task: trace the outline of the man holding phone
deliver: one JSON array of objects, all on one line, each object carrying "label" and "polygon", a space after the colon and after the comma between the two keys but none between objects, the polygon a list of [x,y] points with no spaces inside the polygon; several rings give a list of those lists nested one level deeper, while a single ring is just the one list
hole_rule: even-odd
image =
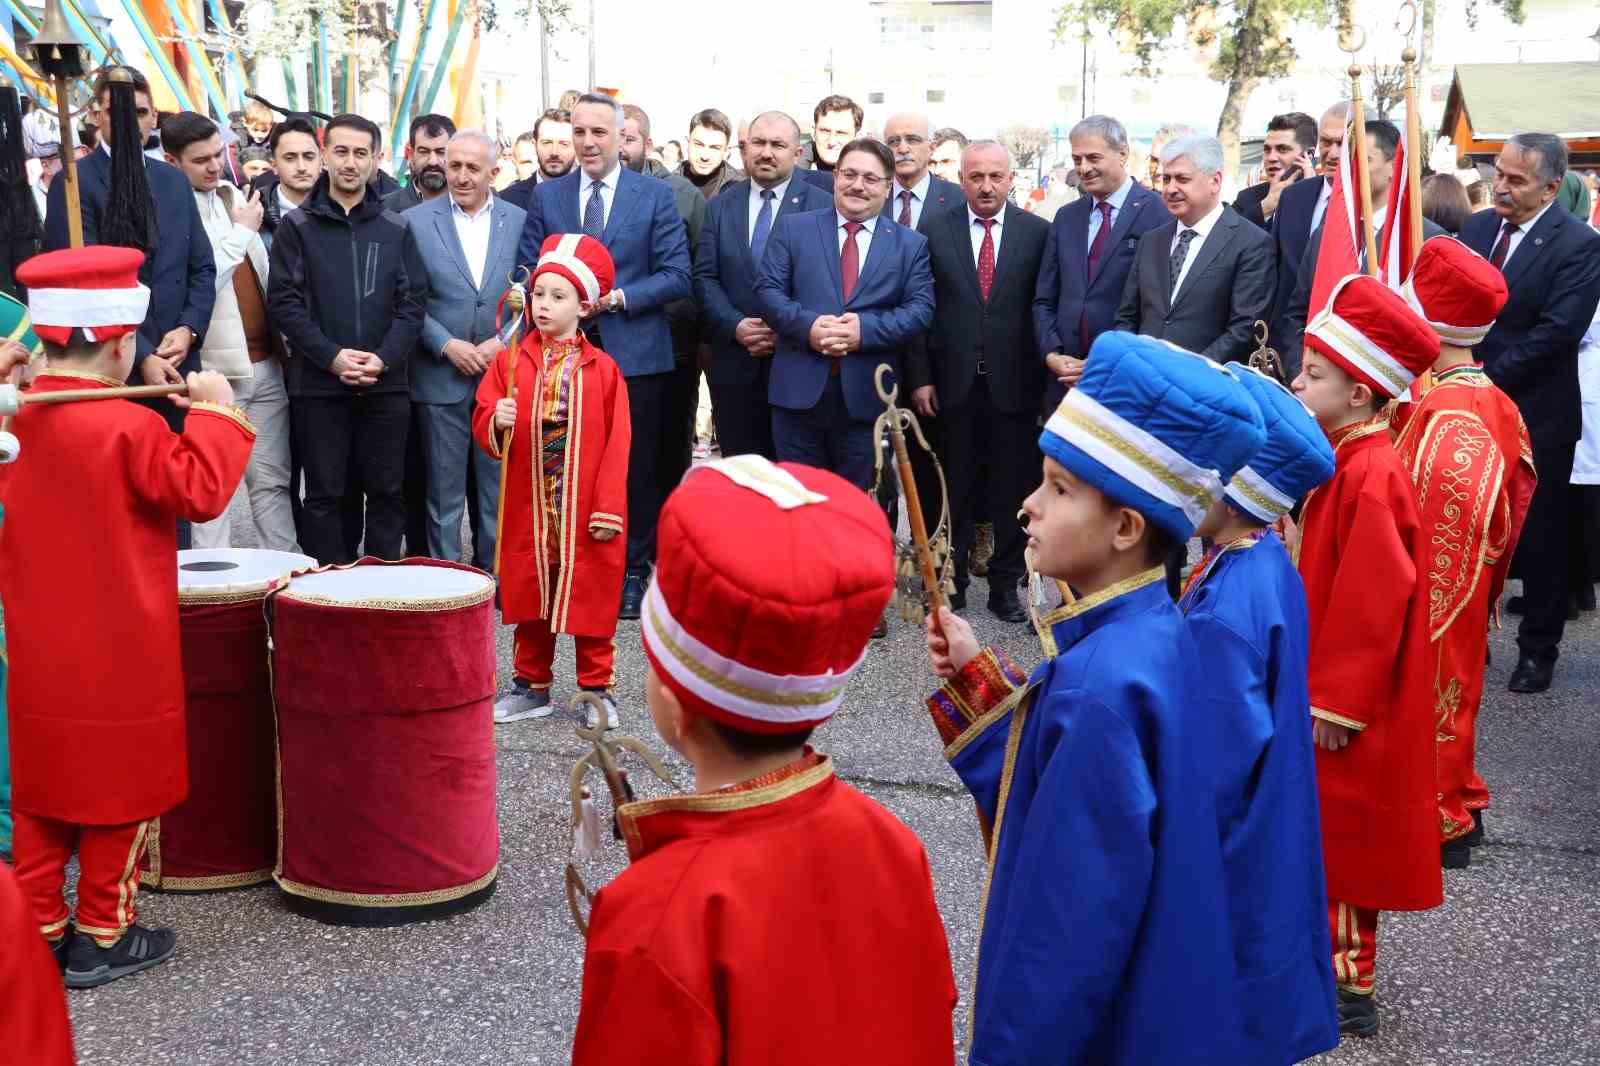
[{"label": "man holding phone", "polygon": [[1237,196],[1233,206],[1236,211],[1262,229],[1268,229],[1282,191],[1297,181],[1318,174],[1316,154],[1318,131],[1317,122],[1305,113],[1290,112],[1274,116],[1269,122],[1262,149],[1261,173],[1266,180],[1243,189]]}]

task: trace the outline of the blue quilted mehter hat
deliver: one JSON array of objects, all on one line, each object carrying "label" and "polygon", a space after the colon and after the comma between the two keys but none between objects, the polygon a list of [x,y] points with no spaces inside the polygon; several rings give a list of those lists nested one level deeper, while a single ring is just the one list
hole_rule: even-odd
[{"label": "blue quilted mehter hat", "polygon": [[1257,453],[1230,480],[1224,493],[1229,500],[1263,522],[1272,523],[1292,509],[1296,501],[1330,478],[1334,471],[1334,454],[1327,438],[1311,411],[1279,382],[1247,366],[1235,363],[1228,368],[1255,401],[1265,423],[1266,439]]},{"label": "blue quilted mehter hat", "polygon": [[1221,497],[1224,483],[1259,450],[1265,435],[1260,413],[1240,383],[1216,363],[1159,340],[1121,332],[1107,332],[1094,341],[1083,376],[1051,416],[1040,438],[1041,450],[1114,500],[1137,510],[1179,539],[1187,540],[1213,503]]}]

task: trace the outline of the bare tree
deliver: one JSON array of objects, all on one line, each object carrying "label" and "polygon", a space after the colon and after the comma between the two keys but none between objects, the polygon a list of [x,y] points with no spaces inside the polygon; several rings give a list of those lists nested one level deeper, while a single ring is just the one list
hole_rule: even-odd
[{"label": "bare tree", "polygon": [[1005,128],[998,134],[997,139],[1011,154],[1018,168],[1023,169],[1033,166],[1041,152],[1053,142],[1049,129],[1016,124]]}]

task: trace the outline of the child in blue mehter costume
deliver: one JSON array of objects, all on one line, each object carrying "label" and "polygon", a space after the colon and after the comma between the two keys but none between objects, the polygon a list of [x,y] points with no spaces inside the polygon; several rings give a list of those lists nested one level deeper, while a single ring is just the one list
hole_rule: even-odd
[{"label": "child in blue mehter costume", "polygon": [[1217,768],[1218,811],[1246,1044],[1240,1063],[1279,1064],[1299,1061],[1335,1047],[1340,1037],[1333,975],[1307,670],[1309,627],[1305,588],[1284,544],[1270,528],[1303,497],[1334,474],[1334,452],[1314,416],[1286,388],[1257,371],[1236,364],[1229,368],[1255,400],[1266,427],[1266,443],[1232,479],[1197,531],[1212,543],[1178,601],[1205,666],[1198,686],[1218,731]]},{"label": "child in blue mehter costume", "polygon": [[928,702],[950,763],[976,800],[990,850],[972,1012],[971,1063],[977,1066],[1047,1063],[1051,1066],[1234,1066],[1243,1061],[1239,1000],[1214,789],[1219,752],[1209,708],[1195,693],[1205,668],[1165,584],[1163,559],[1189,538],[1231,477],[1264,442],[1261,416],[1239,383],[1217,365],[1154,339],[1109,332],[1096,340],[1082,378],[1049,420],[1041,436],[1043,482],[1024,503],[1029,544],[1041,574],[1069,583],[1080,598],[1046,617],[1050,658],[1026,680],[996,649],[980,650],[968,625],[947,610],[928,628],[928,649],[935,673],[949,680]]}]

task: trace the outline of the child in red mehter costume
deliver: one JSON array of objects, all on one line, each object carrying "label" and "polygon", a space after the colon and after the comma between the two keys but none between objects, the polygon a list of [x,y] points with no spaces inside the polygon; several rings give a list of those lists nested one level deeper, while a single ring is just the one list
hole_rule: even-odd
[{"label": "child in red mehter costume", "polygon": [[1335,980],[1339,988],[1341,1033],[1371,1037],[1378,1028],[1374,973],[1378,910],[1422,910],[1443,902],[1435,816],[1433,672],[1428,650],[1427,542],[1418,518],[1415,491],[1390,441],[1384,410],[1439,355],[1438,337],[1396,294],[1372,277],[1353,275],[1339,281],[1327,307],[1308,324],[1301,372],[1292,388],[1317,418],[1335,449],[1335,474],[1304,499],[1297,562],[1306,590],[1310,633],[1308,680],[1315,741]]},{"label": "child in red mehter costume", "polygon": [[[537,328],[515,351],[502,351],[479,383],[472,430],[480,447],[509,465],[501,503],[504,518],[499,537],[502,621],[515,624],[514,691],[495,705],[494,718],[499,723],[549,716],[556,633],[570,633],[575,639],[578,685],[603,697],[609,729],[619,724],[612,696],[614,645],[626,551],[627,475],[631,427],[627,391],[619,366],[578,332],[578,321],[610,290],[615,270],[605,246],[587,236],[568,234],[547,237],[529,283],[528,314]],[[519,359],[514,398],[509,395],[509,359]]]},{"label": "child in red mehter costume", "polygon": [[660,512],[657,573],[642,607],[641,630],[651,666],[646,691],[657,732],[695,769],[694,794],[623,805],[618,818],[633,864],[596,896],[587,943],[582,1000],[573,1053],[574,1066],[663,1063],[679,1066],[809,1066],[816,1063],[871,1063],[875,1066],[951,1066],[955,987],[925,852],[917,838],[887,811],[836,777],[832,760],[805,745],[813,728],[833,715],[893,588],[892,547],[884,514],[868,496],[834,474],[746,454],[692,470]]},{"label": "child in red mehter costume", "polygon": [[[0,536],[0,591],[8,617],[16,873],[42,932],[64,964],[68,987],[93,987],[160,963],[176,948],[173,931],[135,925],[139,864],[150,822],[186,797],[185,694],[179,649],[176,528],[178,519],[209,521],[224,511],[248,463],[254,432],[220,374],[189,375],[189,414],[182,434],[174,434],[156,412],[123,400],[25,406],[15,421],[25,452],[17,463],[0,469],[0,496],[7,518]],[[42,254],[19,267],[17,277],[30,289],[30,312],[50,363],[33,384],[33,393],[121,386],[132,369],[136,328],[145,316],[150,292],[136,280],[142,253],[119,247],[94,246]],[[75,922],[63,895],[66,866],[75,851],[80,863]]]}]

